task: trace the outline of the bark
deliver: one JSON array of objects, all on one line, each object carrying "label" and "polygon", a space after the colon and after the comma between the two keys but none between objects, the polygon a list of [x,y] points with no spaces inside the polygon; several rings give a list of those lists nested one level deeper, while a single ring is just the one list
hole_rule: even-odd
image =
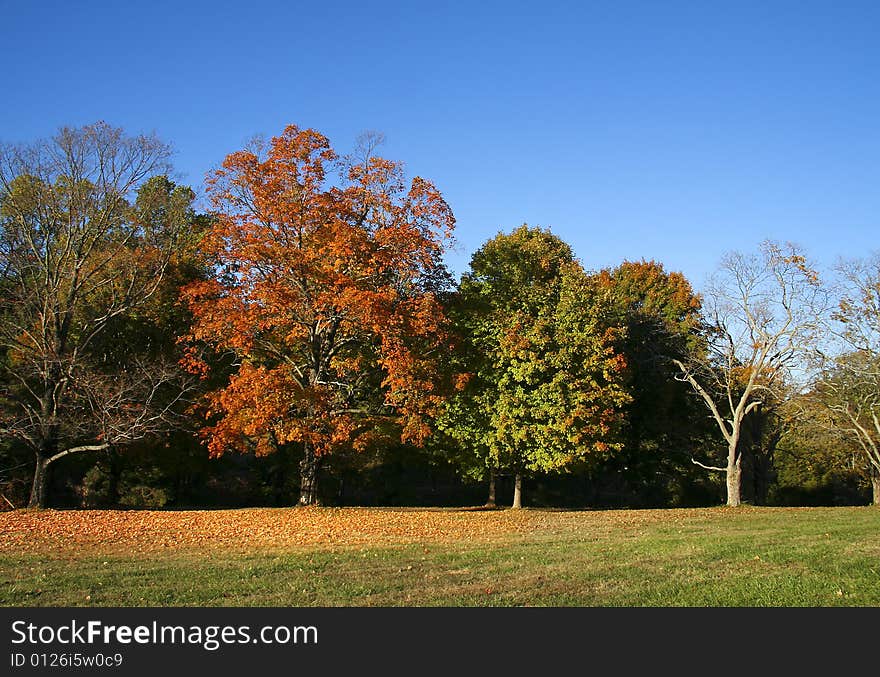
[{"label": "bark", "polygon": [[300,463],[300,492],[299,505],[306,506],[317,505],[318,501],[317,490],[318,460],[311,444],[307,442],[304,446],[304,456]]},{"label": "bark", "polygon": [[45,456],[38,454],[36,460],[32,488],[28,504],[28,508],[46,508],[48,504],[48,494],[50,475],[50,465],[49,461]]},{"label": "bark", "polygon": [[515,477],[514,492],[514,496],[513,501],[512,508],[516,509],[520,509],[522,506],[521,500],[522,490],[522,477],[520,473],[516,473]]},{"label": "bark", "polygon": [[872,504],[876,506],[880,506],[880,473],[877,469],[872,467],[872,474],[871,478],[872,486]]},{"label": "bark", "polygon": [[[49,426],[44,433],[35,454],[35,468],[31,492],[28,504],[28,508],[48,508],[50,479],[51,477],[50,466],[57,451],[55,443],[57,430]],[[49,409],[48,401],[43,401],[43,413],[48,413]]]},{"label": "bark", "polygon": [[741,456],[736,454],[734,441],[733,448],[730,453],[726,473],[727,501],[727,506],[733,507],[737,507],[741,505],[741,483],[742,477],[741,460]]},{"label": "bark", "polygon": [[496,474],[494,470],[490,470],[489,479],[489,485],[488,498],[485,507],[496,507]]}]

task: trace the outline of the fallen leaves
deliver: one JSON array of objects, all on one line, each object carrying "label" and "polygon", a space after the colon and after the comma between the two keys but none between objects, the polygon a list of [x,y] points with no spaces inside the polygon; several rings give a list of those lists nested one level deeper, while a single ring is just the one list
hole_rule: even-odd
[{"label": "fallen leaves", "polygon": [[674,528],[682,519],[692,524],[713,516],[727,520],[733,517],[712,509],[583,511],[447,509],[298,507],[187,511],[93,510],[23,510],[0,513],[0,554],[44,553],[80,556],[111,554],[137,554],[176,551],[210,552],[217,549],[240,552],[308,548],[332,548],[418,545],[426,553],[433,544],[484,543],[519,537],[533,541],[568,534],[577,539],[595,540],[613,531],[633,539],[644,538],[648,525],[662,523]]},{"label": "fallen leaves", "polygon": [[420,544],[426,553],[430,544],[461,542],[485,542],[517,535],[531,538],[588,528],[600,533],[608,529],[630,529],[636,538],[639,527],[662,518],[670,519],[670,511],[569,512],[564,511],[376,508],[259,508],[253,509],[186,511],[117,511],[111,510],[19,511],[0,513],[0,553],[48,552],[59,554],[141,553],[185,549],[200,550],[225,549],[238,551],[276,549]]}]

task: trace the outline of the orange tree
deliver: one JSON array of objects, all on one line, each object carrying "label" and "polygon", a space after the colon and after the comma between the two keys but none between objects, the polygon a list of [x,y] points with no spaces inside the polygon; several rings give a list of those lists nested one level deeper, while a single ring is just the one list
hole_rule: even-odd
[{"label": "orange tree", "polygon": [[[183,294],[193,313],[191,369],[207,369],[194,350],[200,342],[235,356],[235,366],[228,383],[208,396],[206,436],[212,455],[232,450],[267,454],[286,444],[300,448],[300,505],[317,503],[317,474],[321,457],[340,449],[362,446],[378,435],[392,434],[419,445],[429,433],[428,421],[441,401],[436,360],[448,346],[439,296],[450,281],[441,257],[454,227],[453,214],[434,184],[417,177],[406,184],[400,164],[373,156],[369,147],[360,159],[340,158],[320,132],[289,126],[265,146],[231,153],[207,184],[218,219],[202,246],[214,260],[218,274],[211,280],[190,285]],[[338,169],[339,181],[330,181],[327,174]]]}]

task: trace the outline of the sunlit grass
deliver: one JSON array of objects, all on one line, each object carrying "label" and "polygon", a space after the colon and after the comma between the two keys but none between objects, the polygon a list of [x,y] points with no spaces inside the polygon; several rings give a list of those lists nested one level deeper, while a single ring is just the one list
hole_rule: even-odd
[{"label": "sunlit grass", "polygon": [[[880,511],[874,508],[740,509],[715,508],[697,511],[544,512],[537,516],[541,529],[525,535],[521,529],[494,533],[490,539],[426,540],[414,543],[412,538],[374,546],[363,543],[245,549],[219,548],[183,548],[129,554],[88,545],[79,549],[46,547],[36,552],[14,552],[0,545],[0,604],[8,606],[438,606],[880,606]],[[492,513],[477,513],[472,519],[479,520],[499,519]],[[347,513],[341,513],[337,529],[344,534]]]}]

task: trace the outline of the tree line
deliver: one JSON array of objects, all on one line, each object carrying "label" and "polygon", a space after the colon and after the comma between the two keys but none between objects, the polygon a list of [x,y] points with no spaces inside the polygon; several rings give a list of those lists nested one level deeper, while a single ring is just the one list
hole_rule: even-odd
[{"label": "tree line", "polygon": [[482,244],[459,281],[452,278],[442,258],[453,241],[454,214],[436,186],[377,154],[379,137],[363,136],[352,153],[341,155],[315,130],[289,126],[279,135],[230,154],[205,182],[208,203],[199,208],[195,190],[171,180],[170,147],[154,136],[132,135],[103,123],[61,130],[48,140],[0,147],[0,492],[7,507],[56,505],[111,506],[469,501],[479,492],[494,506],[501,488],[519,508],[527,486],[542,504],[658,506],[757,503],[859,502],[869,489],[880,504],[880,257],[842,262],[830,282],[796,245],[765,241],[752,253],[728,253],[703,293],[656,261],[626,261],[611,269],[589,270],[567,243],[546,229],[524,225]]}]

